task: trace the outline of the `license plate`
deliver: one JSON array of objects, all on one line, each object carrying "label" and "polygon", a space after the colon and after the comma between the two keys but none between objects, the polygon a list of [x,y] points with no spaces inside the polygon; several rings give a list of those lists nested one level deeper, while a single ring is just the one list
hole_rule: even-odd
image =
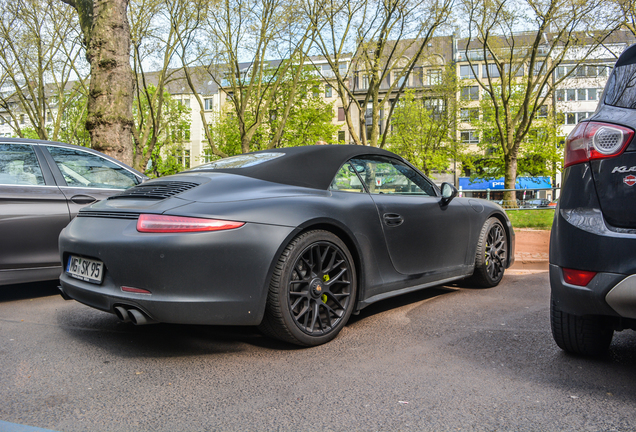
[{"label": "license plate", "polygon": [[69,258],[67,265],[66,272],[70,276],[91,283],[101,284],[103,275],[103,262],[88,259],[72,255]]}]

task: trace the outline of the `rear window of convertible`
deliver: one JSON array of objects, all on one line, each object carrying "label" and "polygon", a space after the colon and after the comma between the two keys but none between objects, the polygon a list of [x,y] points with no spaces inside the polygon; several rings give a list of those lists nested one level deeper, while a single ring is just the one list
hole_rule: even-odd
[{"label": "rear window of convertible", "polygon": [[243,168],[255,166],[280,157],[284,156],[284,153],[274,152],[269,153],[263,153],[247,154],[230,157],[204,164],[192,169],[191,171],[217,169],[224,169]]}]

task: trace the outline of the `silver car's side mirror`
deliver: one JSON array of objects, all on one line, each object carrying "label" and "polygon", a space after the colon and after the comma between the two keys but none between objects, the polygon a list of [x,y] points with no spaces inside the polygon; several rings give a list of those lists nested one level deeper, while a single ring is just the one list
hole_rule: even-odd
[{"label": "silver car's side mirror", "polygon": [[448,183],[444,182],[441,186],[442,199],[441,204],[443,205],[447,205],[451,200],[457,196],[458,192],[456,188],[452,185]]}]

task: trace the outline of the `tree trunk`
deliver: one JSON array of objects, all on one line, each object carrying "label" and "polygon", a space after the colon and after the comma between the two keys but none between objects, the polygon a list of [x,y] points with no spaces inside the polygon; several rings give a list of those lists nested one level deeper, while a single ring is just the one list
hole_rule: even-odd
[{"label": "tree trunk", "polygon": [[[516,152],[512,152],[505,156],[505,168],[504,189],[515,189],[516,178],[517,172],[517,156]],[[508,207],[517,208],[516,191],[504,191],[504,204]]]},{"label": "tree trunk", "polygon": [[126,12],[129,0],[93,0],[93,17],[90,33],[90,37],[87,41],[87,58],[91,67],[91,75],[88,102],[88,112],[86,128],[90,134],[93,148],[130,165],[134,164],[132,133],[133,118],[132,114],[133,92],[133,74],[130,62],[130,30]]}]

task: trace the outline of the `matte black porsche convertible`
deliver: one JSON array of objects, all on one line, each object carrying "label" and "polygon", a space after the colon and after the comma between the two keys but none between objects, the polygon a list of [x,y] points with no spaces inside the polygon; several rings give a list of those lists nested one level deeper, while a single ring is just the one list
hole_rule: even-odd
[{"label": "matte black porsche convertible", "polygon": [[469,277],[474,286],[488,287],[497,285],[514,259],[514,232],[504,211],[498,205],[482,200],[456,197],[457,189],[445,182],[440,189],[405,160],[388,151],[360,146],[335,145],[275,149],[222,159],[173,176],[151,180],[81,210],[60,236],[60,251],[65,268],[60,280],[62,295],[137,324],[157,322],[191,324],[258,325],[265,334],[299,345],[315,346],[335,338],[351,315],[377,300]]}]

